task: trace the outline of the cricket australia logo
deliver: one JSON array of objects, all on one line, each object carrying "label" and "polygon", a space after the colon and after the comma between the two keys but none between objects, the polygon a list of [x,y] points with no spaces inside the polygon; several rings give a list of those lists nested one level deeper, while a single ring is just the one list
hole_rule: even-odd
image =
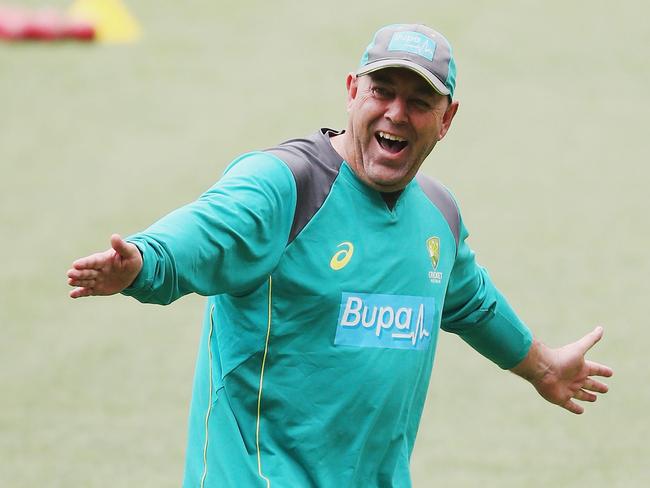
[{"label": "cricket australia logo", "polygon": [[428,273],[429,278],[432,283],[436,284],[441,283],[443,275],[442,272],[437,271],[438,266],[440,258],[440,241],[438,237],[434,236],[428,238],[426,242],[426,246],[431,262],[433,270]]}]

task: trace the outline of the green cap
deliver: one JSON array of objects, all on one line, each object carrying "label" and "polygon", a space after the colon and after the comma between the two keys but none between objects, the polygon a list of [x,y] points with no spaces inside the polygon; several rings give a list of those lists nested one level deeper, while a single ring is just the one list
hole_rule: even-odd
[{"label": "green cap", "polygon": [[404,68],[412,70],[424,78],[433,88],[438,93],[452,97],[455,89],[456,67],[450,43],[443,35],[424,25],[418,24],[393,24],[381,28],[375,34],[372,41],[363,54],[357,76],[362,75],[386,68]]}]

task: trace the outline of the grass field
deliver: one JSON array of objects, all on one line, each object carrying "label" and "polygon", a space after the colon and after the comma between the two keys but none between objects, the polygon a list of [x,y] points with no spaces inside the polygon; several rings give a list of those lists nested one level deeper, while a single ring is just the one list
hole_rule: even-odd
[{"label": "grass field", "polygon": [[0,44],[0,250],[4,261],[0,275],[0,487],[172,487],[181,485],[185,430],[203,299],[189,296],[168,307],[144,306],[123,297],[74,301],[68,299],[64,273],[74,258],[106,247],[111,232],[131,233],[198,195],[216,180],[227,163],[242,151],[266,147],[324,126],[341,127],[345,121],[344,78],[380,24],[419,20],[440,29],[452,40],[457,58],[459,113],[448,136],[423,166],[455,191],[481,262],[538,336],[553,346],[573,340],[600,323],[607,333],[591,356],[614,367],[610,393],[579,418],[543,402],[527,384],[475,354],[455,337],[443,333],[412,464],[415,487],[641,487],[650,484],[650,370],[647,359],[650,329],[646,315],[650,266],[648,116],[650,97],[648,3],[637,0],[612,3],[516,0],[437,2],[339,1],[326,2],[140,2],[127,2],[145,30],[141,42],[127,46]]}]

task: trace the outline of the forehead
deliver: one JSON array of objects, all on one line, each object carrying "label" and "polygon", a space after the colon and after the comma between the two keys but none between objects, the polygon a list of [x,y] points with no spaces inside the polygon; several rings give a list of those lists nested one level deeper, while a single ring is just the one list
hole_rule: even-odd
[{"label": "forehead", "polygon": [[369,81],[393,86],[397,88],[407,88],[419,94],[424,95],[434,96],[438,95],[431,85],[421,76],[410,69],[404,68],[385,68],[368,74]]}]

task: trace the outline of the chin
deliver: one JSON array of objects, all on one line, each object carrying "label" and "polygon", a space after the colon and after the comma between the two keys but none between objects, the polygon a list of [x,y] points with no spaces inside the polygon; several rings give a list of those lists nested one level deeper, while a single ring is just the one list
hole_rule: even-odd
[{"label": "chin", "polygon": [[399,190],[404,188],[408,182],[404,182],[400,179],[396,180],[374,179],[371,180],[372,186],[375,189],[382,192],[390,192]]},{"label": "chin", "polygon": [[385,175],[373,174],[368,174],[368,178],[373,185],[374,186],[379,189],[386,189],[382,191],[393,191],[397,189],[403,188],[408,182],[407,180],[405,183],[405,175]]}]

